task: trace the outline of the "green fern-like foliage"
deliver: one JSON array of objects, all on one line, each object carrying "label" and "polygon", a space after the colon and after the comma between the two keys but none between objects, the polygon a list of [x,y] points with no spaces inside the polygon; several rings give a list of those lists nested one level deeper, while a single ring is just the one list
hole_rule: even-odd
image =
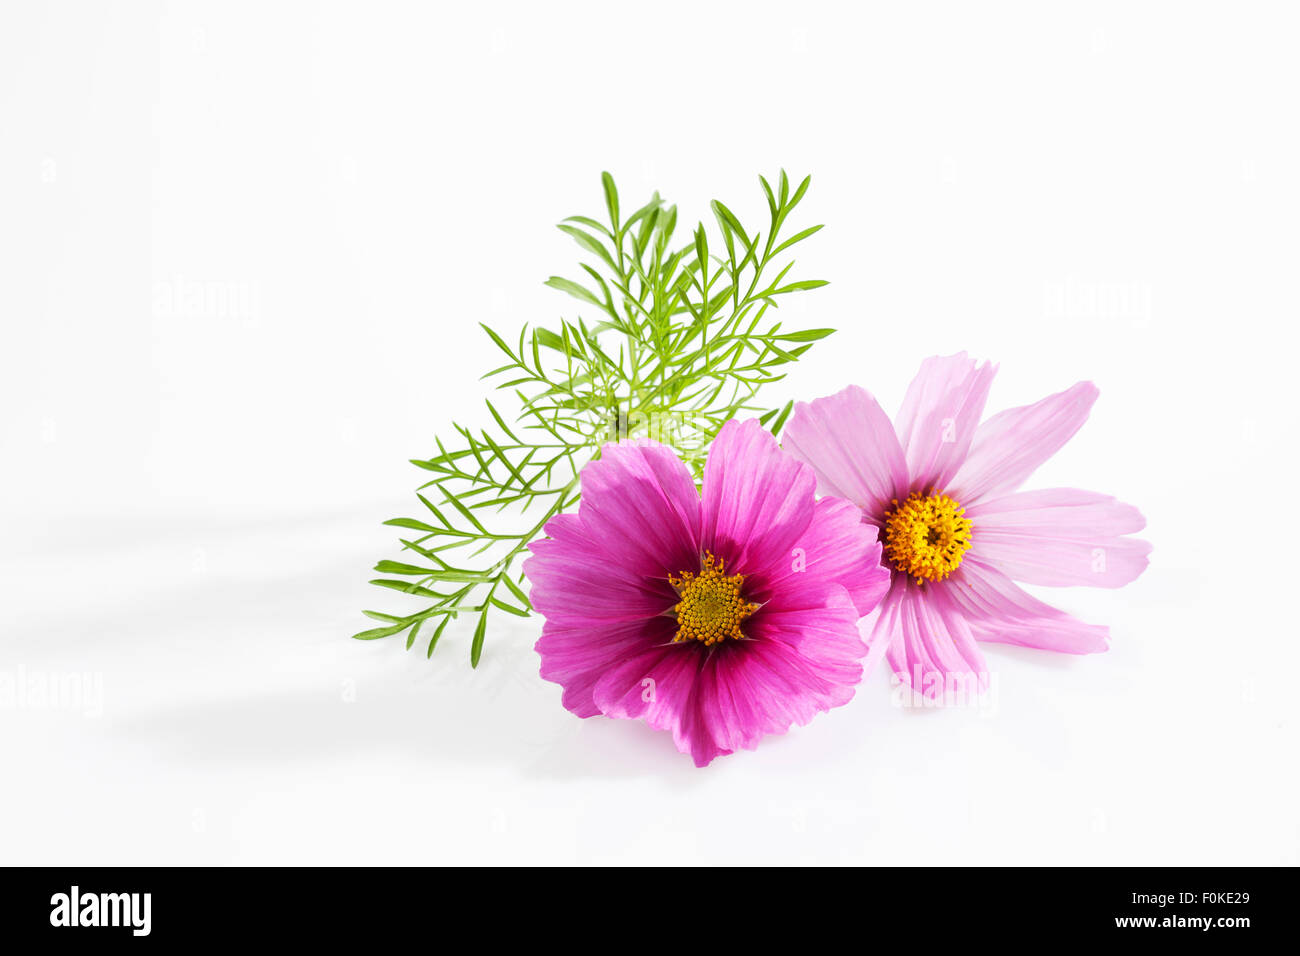
[{"label": "green fern-like foliage", "polygon": [[[558,224],[587,254],[579,279],[551,277],[546,284],[579,300],[581,312],[555,326],[531,325],[509,338],[483,325],[506,361],[485,375],[500,394],[486,403],[495,427],[476,431],[459,424],[435,439],[436,455],[412,462],[431,476],[418,492],[419,516],[390,519],[386,524],[403,529],[401,560],[380,560],[374,584],[420,602],[411,614],[363,612],[382,625],[354,635],[364,641],[405,634],[408,650],[425,634],[430,657],[452,621],[473,622],[470,664],[478,665],[492,615],[529,616],[531,609],[520,567],[527,548],[553,516],[577,506],[580,470],[606,442],[644,435],[671,444],[699,477],[710,440],[729,419],[759,413],[764,424],[778,434],[792,406],[766,409],[756,401],[760,388],[783,377],[782,369],[833,329],[785,330],[768,316],[784,296],[827,284],[822,280],[791,280],[791,248],[823,228],[817,224],[790,234],[785,222],[807,192],[810,177],[793,189],[783,170],[775,186],[759,177],[771,216],[765,230],[748,231],[726,205],[713,201],[714,242],[701,222],[688,242],[674,245],[678,211],[657,195],[624,219],[613,177],[602,173],[607,222],[578,215]],[[497,404],[513,412],[509,424]]]}]

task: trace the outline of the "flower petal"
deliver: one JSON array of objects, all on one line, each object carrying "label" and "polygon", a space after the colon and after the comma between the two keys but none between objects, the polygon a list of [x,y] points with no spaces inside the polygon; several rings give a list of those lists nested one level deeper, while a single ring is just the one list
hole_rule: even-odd
[{"label": "flower petal", "polygon": [[896,638],[901,638],[901,625],[900,612],[904,578],[900,575],[891,575],[891,587],[874,611],[859,622],[859,631],[868,647],[868,653],[863,662],[865,678],[886,655]]},{"label": "flower petal", "polygon": [[[732,752],[717,745],[700,707],[697,691],[701,671],[710,655],[694,643],[669,643],[634,656],[607,670],[597,681],[593,691],[594,700],[603,713],[613,718],[643,719],[654,729],[670,731],[679,752],[691,754],[697,766],[705,766],[716,757]],[[738,648],[728,647],[719,651],[733,651]]]},{"label": "flower petal", "polygon": [[791,552],[785,566],[773,570],[753,593],[753,600],[780,607],[794,606],[804,591],[814,589],[820,592],[828,582],[846,587],[860,616],[869,613],[888,590],[891,573],[880,565],[882,552],[875,526],[864,523],[858,507],[842,499],[827,496],[816,503],[812,521]]},{"label": "flower petal", "polygon": [[[760,641],[745,649],[746,653],[714,655],[703,670],[697,691],[700,714],[716,746],[723,752],[755,748],[764,736],[785,734],[793,725],[806,725],[818,714],[848,702],[854,696],[854,686],[823,676],[810,660],[784,642]],[[860,680],[861,664],[855,661],[852,666]]]},{"label": "flower petal", "polygon": [[1103,494],[1067,488],[1053,488],[1022,492],[984,500],[968,507],[965,513],[973,520],[978,519],[981,530],[1003,533],[1038,534],[1075,538],[1086,540],[1097,536],[1118,536],[1141,531],[1145,526],[1145,519],[1135,507]]},{"label": "flower petal", "polygon": [[1122,535],[1140,530],[1146,522],[1136,509],[1109,496],[1071,489],[1049,489],[1010,495],[981,502],[966,510],[974,525],[970,555],[1017,580],[1036,585],[1059,586],[1079,585],[1114,588],[1130,583],[1147,567],[1151,543]]},{"label": "flower petal", "polygon": [[980,641],[1003,643],[1073,654],[1101,653],[1108,648],[1108,630],[1105,626],[1089,625],[1032,597],[998,570],[969,557],[946,583],[954,603],[966,618],[976,639]]},{"label": "flower petal", "polygon": [[619,565],[635,573],[655,578],[697,567],[700,547],[700,500],[690,471],[670,447],[644,438],[603,445],[600,459],[587,463],[581,474],[582,495],[578,514],[590,538],[601,543],[604,551]]},{"label": "flower petal", "polygon": [[533,607],[550,621],[593,626],[643,619],[661,614],[676,602],[675,593],[661,569],[653,576],[637,570],[625,561],[625,549],[616,537],[591,535],[578,514],[561,514],[550,520],[544,529],[548,537],[529,544],[531,555],[522,566],[531,586],[530,601]]},{"label": "flower petal", "polygon": [[987,669],[970,627],[958,607],[952,601],[943,585],[919,587],[905,581],[901,585],[898,612],[900,626],[887,652],[891,667],[903,682],[925,697],[938,701],[953,695],[963,695],[983,690],[987,684]]},{"label": "flower petal", "polygon": [[808,659],[810,667],[841,683],[856,684],[861,678],[860,662],[867,649],[861,638],[857,626],[860,615],[846,589],[836,584],[826,584],[816,589],[808,588],[796,595],[803,600],[787,599],[781,607],[766,605],[753,617],[750,632],[758,642],[775,641],[789,645]]},{"label": "flower petal", "polygon": [[836,394],[807,403],[798,403],[782,434],[782,446],[796,458],[812,467],[817,476],[819,493],[847,499],[863,510],[869,521],[877,521],[892,500],[908,495],[908,473],[902,449],[888,416],[870,394],[858,386],[851,386]]},{"label": "flower petal", "polygon": [[548,618],[541,637],[534,647],[542,659],[540,677],[563,686],[562,705],[580,717],[592,717],[602,712],[592,696],[599,679],[612,668],[632,658],[660,649],[672,639],[676,624],[669,618],[657,617],[639,621],[579,625],[558,623]]},{"label": "flower petal", "polygon": [[848,702],[862,676],[861,658],[865,650],[857,630],[858,613],[844,588],[832,584],[811,600],[808,607],[764,613],[756,628],[757,638],[718,649],[702,667],[696,691],[699,709],[716,745],[722,750],[753,749],[765,735],[785,733],[791,726],[808,724],[817,714]]},{"label": "flower petal", "polygon": [[726,561],[728,569],[747,574],[758,574],[788,562],[792,548],[811,522],[814,510],[816,477],[811,469],[780,450],[773,436],[754,419],[743,422],[731,420],[720,431],[710,447],[704,475],[702,545]]},{"label": "flower petal", "polygon": [[972,444],[996,369],[991,363],[978,364],[963,352],[952,356],[927,358],[909,387],[895,422],[911,479],[911,490],[944,489],[963,463]]},{"label": "flower petal", "polygon": [[1086,420],[1099,392],[1091,382],[1081,382],[1067,390],[1050,396],[1034,404],[1005,410],[993,416],[979,426],[965,460],[950,484],[952,495],[968,506],[982,499],[1014,491],[1042,464],[1058,451],[1073,436]]}]

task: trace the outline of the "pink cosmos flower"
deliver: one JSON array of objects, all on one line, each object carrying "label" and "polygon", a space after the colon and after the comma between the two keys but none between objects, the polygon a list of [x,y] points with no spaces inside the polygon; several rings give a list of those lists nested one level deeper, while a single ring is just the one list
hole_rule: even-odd
[{"label": "pink cosmos flower", "polygon": [[542,658],[541,677],[563,685],[562,705],[577,715],[643,719],[653,728],[671,731],[677,746],[700,766],[739,748],[753,749],[764,735],[780,733],[852,698],[866,650],[856,624],[884,595],[889,581],[874,528],[862,523],[856,506],[835,498],[816,499],[814,471],[781,452],[772,436],[753,420],[727,422],[710,447],[701,494],[686,466],[669,447],[644,438],[610,445],[582,471],[582,498],[577,514],[561,514],[546,524],[547,538],[534,542],[524,570],[532,585],[531,603],[547,619],[536,649]]},{"label": "pink cosmos flower", "polygon": [[1084,422],[1099,391],[1086,381],[1032,405],[1006,410],[979,424],[995,368],[961,355],[925,359],[893,424],[873,397],[857,386],[808,404],[799,403],[783,434],[784,449],[814,468],[820,493],[848,499],[860,507],[864,521],[878,530],[892,578],[890,592],[863,626],[871,648],[868,667],[884,653],[898,677],[928,698],[985,686],[987,670],[977,641],[998,642],[1078,654],[1105,651],[1108,628],[1084,623],[1032,597],[1013,582],[1053,586],[1080,585],[1117,588],[1134,580],[1148,564],[1149,543],[1125,536],[1144,528],[1145,520],[1135,508],[1104,495],[1065,488],[1016,492],[1033,471],[1062,447]]}]

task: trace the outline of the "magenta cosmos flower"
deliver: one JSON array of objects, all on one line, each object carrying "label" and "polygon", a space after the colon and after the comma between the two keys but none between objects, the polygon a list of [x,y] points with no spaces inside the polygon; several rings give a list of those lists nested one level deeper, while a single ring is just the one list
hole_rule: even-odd
[{"label": "magenta cosmos flower", "polygon": [[1032,405],[1006,410],[979,424],[995,368],[961,355],[927,358],[909,389],[893,424],[871,395],[856,386],[808,404],[799,403],[783,434],[784,449],[816,470],[820,493],[849,499],[861,509],[864,521],[878,530],[892,575],[890,592],[863,627],[871,646],[870,665],[884,652],[897,676],[928,698],[984,686],[988,673],[977,641],[998,642],[1078,654],[1106,650],[1108,628],[1085,624],[1029,595],[1013,581],[1037,585],[1119,587],[1135,579],[1148,564],[1149,543],[1125,536],[1145,526],[1137,509],[1106,495],[1064,488],[1016,492],[1033,471],[1062,447],[1084,422],[1099,392],[1086,381]]},{"label": "magenta cosmos flower", "polygon": [[884,595],[889,579],[874,528],[863,524],[854,505],[831,497],[817,501],[814,471],[781,452],[772,436],[754,420],[727,422],[710,447],[701,494],[687,468],[669,447],[646,439],[610,444],[581,472],[582,494],[578,513],[559,515],[546,524],[547,538],[534,542],[524,569],[532,585],[531,602],[547,620],[536,648],[542,659],[541,676],[564,686],[563,705],[578,716],[643,719],[653,728],[671,731],[679,750],[692,756],[699,767],[738,748],[753,749],[764,735],[780,733],[850,699],[863,673],[864,646],[856,624]]}]

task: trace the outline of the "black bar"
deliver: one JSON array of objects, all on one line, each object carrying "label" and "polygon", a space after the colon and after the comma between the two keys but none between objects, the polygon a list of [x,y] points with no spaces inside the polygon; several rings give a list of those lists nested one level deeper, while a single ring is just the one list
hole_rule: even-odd
[{"label": "black bar", "polygon": [[[774,929],[804,935],[804,947],[849,932],[865,946],[891,938],[923,948],[990,941],[1129,939],[1175,945],[1245,943],[1255,934],[1284,932],[1291,923],[1293,870],[1246,868],[915,868],[851,869],[711,869],[540,873],[525,869],[191,868],[11,868],[5,872],[10,889],[0,897],[0,915],[7,939],[139,946],[155,940],[217,944],[292,939],[295,944],[359,945],[409,936],[433,945],[457,946],[463,930],[493,941],[501,933],[535,933],[537,945],[652,945],[652,937],[690,939],[697,934],[739,945],[749,940],[770,945]],[[80,904],[77,922],[118,922],[117,926],[71,926],[72,887]],[[143,920],[144,894],[148,894],[148,921]]]}]

